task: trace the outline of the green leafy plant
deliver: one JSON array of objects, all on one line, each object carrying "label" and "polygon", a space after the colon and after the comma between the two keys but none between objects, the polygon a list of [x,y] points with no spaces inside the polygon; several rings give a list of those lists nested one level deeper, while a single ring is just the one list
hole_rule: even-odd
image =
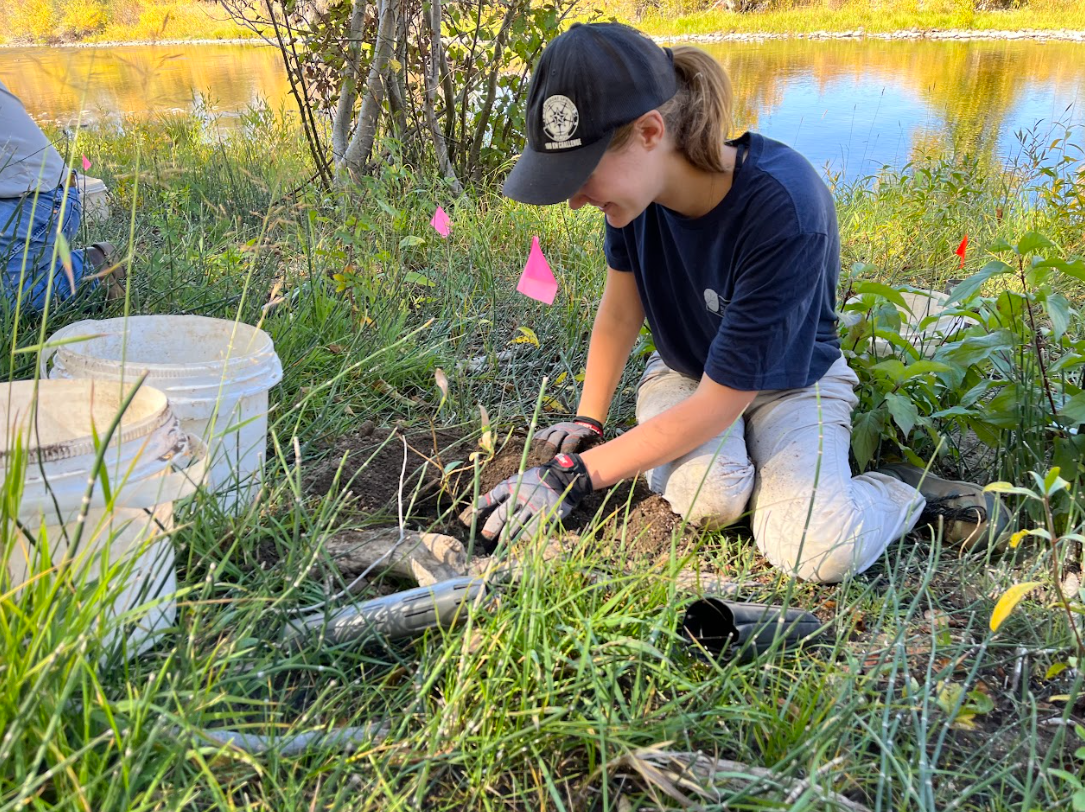
[{"label": "green leafy plant", "polygon": [[[1070,803],[1074,812],[1085,812],[1085,784],[1080,776],[1066,770],[1051,768],[1047,773],[1062,780],[1071,789]],[[1075,723],[1074,729],[1078,741],[1085,741],[1085,727]],[[1076,748],[1073,756],[1080,761],[1085,761],[1085,746]]]},{"label": "green leafy plant", "polygon": [[[1014,547],[1026,536],[1038,537],[1048,546],[1050,555],[1050,569],[1059,608],[1065,613],[1074,636],[1078,661],[1085,657],[1085,645],[1075,619],[1075,614],[1085,613],[1082,604],[1083,595],[1080,580],[1082,551],[1085,539],[1080,526],[1081,515],[1074,500],[1070,500],[1070,508],[1061,522],[1057,519],[1054,504],[1060,494],[1068,494],[1072,485],[1060,475],[1060,469],[1054,466],[1044,474],[1029,472],[1033,487],[1018,486],[1005,481],[993,482],[986,489],[997,494],[1018,496],[1037,504],[1041,509],[1043,520],[1040,526],[1017,531],[1010,541]],[[991,630],[996,631],[1026,594],[1041,582],[1027,582],[1011,587],[997,602],[990,621]],[[1075,585],[1067,576],[1076,572],[1078,577]],[[1068,587],[1073,591],[1067,595]]]},{"label": "green leafy plant", "polygon": [[[962,440],[973,438],[996,454],[1000,470],[1021,470],[1020,461],[1042,459],[1063,464],[1070,477],[1078,478],[1085,440],[1075,429],[1085,418],[1085,397],[1082,393],[1082,368],[1085,363],[1085,342],[1075,329],[1076,309],[1062,289],[1085,280],[1085,263],[1080,259],[1061,259],[1053,242],[1031,231],[1014,244],[999,240],[989,247],[998,257],[951,289],[940,314],[919,319],[909,338],[902,336],[902,326],[909,315],[903,294],[916,290],[910,286],[891,286],[858,278],[849,286],[841,347],[860,378],[860,404],[854,421],[853,450],[861,468],[876,463],[885,455],[902,456],[919,465],[936,453],[960,455]],[[955,330],[948,335],[923,332],[940,319],[955,320]],[[852,270],[858,276],[877,270],[860,264]]]}]

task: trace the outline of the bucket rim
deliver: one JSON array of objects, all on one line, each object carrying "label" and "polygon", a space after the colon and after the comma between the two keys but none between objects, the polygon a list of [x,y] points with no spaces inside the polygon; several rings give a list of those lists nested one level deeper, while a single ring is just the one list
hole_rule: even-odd
[{"label": "bucket rim", "polygon": [[[50,377],[96,377],[121,380],[144,374],[169,392],[174,386],[163,382],[190,380],[192,386],[205,389],[246,384],[259,378],[267,389],[282,380],[283,373],[281,361],[275,352],[273,339],[265,330],[245,322],[195,315],[141,315],[98,320],[84,320],[67,325],[51,335],[46,345],[53,344],[41,357],[42,372]],[[227,358],[174,363],[98,357],[85,349],[95,338],[107,336],[123,336],[134,326],[158,324],[157,334],[163,333],[162,326],[170,321],[182,319],[227,327],[232,331],[230,340],[231,352]],[[62,374],[54,376],[47,366],[50,358],[54,359],[54,369],[63,369]],[[86,343],[72,340],[84,335],[89,339]],[[234,343],[246,346],[246,350],[235,350]]]},{"label": "bucket rim", "polygon": [[[151,400],[146,405],[148,415],[127,421],[123,420],[107,446],[115,449],[134,441],[144,440],[177,421],[165,393],[144,383],[134,395],[128,409],[141,400]],[[32,430],[25,435],[27,442],[23,450],[37,463],[59,462],[98,453],[93,434],[75,435],[70,439],[43,446],[32,441],[37,431]],[[59,390],[89,391],[92,398],[96,385],[101,387],[101,382],[90,379],[41,379],[37,381],[13,381],[8,384],[9,389],[31,389],[35,386]],[[0,471],[7,473],[12,452],[11,443],[14,438],[10,430],[13,420],[9,397],[0,398],[0,414],[4,415],[0,429]],[[35,397],[28,401],[32,409],[39,405],[39,399]]]}]

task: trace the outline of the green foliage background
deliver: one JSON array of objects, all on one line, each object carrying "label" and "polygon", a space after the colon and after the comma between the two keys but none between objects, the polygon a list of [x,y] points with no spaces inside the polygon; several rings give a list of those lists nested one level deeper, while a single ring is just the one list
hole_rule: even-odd
[{"label": "green foliage background", "polygon": [[[869,31],[903,28],[1047,29],[1083,27],[1083,9],[1077,0],[724,0],[619,0],[611,2],[584,4],[586,14],[592,8],[660,35],[759,30],[783,33],[811,30],[850,30],[860,26]],[[217,3],[200,0],[1,0],[0,5],[0,41],[108,41],[218,39],[252,37],[252,33],[231,21]],[[327,7],[343,5],[332,1]]]},{"label": "green foliage background", "polygon": [[3,0],[0,4],[0,39],[15,41],[66,41],[98,38],[123,40],[188,39],[224,39],[252,36],[228,19],[217,3],[198,0]]}]

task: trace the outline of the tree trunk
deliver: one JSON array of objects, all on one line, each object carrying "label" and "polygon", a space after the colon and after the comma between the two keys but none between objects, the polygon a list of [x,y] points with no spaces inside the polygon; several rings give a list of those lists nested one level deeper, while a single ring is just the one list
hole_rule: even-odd
[{"label": "tree trunk", "polygon": [[409,32],[407,14],[400,13],[395,23],[397,48],[394,58],[399,64],[398,69],[391,60],[385,74],[385,82],[393,124],[393,131],[406,150],[406,141],[408,130],[407,92],[404,74],[408,63],[407,48]]},{"label": "tree trunk", "polygon": [[440,172],[450,181],[453,192],[457,195],[462,194],[463,189],[449,158],[447,143],[437,120],[434,105],[438,87],[441,81],[441,73],[447,75],[448,71],[444,67],[443,44],[441,38],[441,7],[440,0],[431,0],[429,19],[431,37],[430,62],[425,79],[425,114],[432,138]]},{"label": "tree trunk", "polygon": [[349,23],[347,52],[344,63],[339,97],[332,123],[334,159],[337,165],[342,161],[347,150],[349,133],[361,78],[360,50],[367,0],[354,0]]},{"label": "tree trunk", "polygon": [[378,29],[375,48],[366,80],[366,88],[354,133],[342,157],[336,164],[336,180],[341,183],[345,180],[358,177],[364,174],[365,164],[369,157],[376,137],[383,99],[384,85],[382,77],[393,49],[395,24],[398,0],[381,0],[378,13]]}]

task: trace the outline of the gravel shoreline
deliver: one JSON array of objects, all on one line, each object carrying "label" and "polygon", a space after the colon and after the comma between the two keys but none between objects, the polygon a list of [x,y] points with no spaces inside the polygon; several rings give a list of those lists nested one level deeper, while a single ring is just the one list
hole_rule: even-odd
[{"label": "gravel shoreline", "polygon": [[57,48],[83,49],[158,46],[168,47],[206,45],[268,45],[265,41],[256,37],[249,38],[174,40],[144,40],[88,42],[46,43],[24,43],[26,42],[0,44],[2,49]]},{"label": "gravel shoreline", "polygon": [[851,31],[819,31],[800,33],[773,33],[755,32],[751,33],[723,32],[704,34],[652,37],[658,42],[705,42],[750,41],[793,39],[826,40],[831,39],[922,40],[1021,40],[1085,42],[1085,31],[1060,29],[1048,30],[1017,30],[917,29],[899,30],[891,32],[867,32],[861,28]]},{"label": "gravel shoreline", "polygon": [[[819,31],[799,33],[727,32],[652,37],[655,41],[672,43],[683,42],[694,43],[763,41],[792,39],[819,40],[841,39],[846,40],[868,39],[877,40],[1021,40],[1085,42],[1085,31],[1061,29],[994,30],[946,29],[911,29],[888,32],[867,32],[860,28],[850,31]],[[233,39],[160,40],[116,41],[88,43],[84,42],[49,44],[19,43],[0,45],[0,48],[58,47],[65,48],[107,48],[157,46],[214,45],[267,45],[260,38],[237,38]]]}]

